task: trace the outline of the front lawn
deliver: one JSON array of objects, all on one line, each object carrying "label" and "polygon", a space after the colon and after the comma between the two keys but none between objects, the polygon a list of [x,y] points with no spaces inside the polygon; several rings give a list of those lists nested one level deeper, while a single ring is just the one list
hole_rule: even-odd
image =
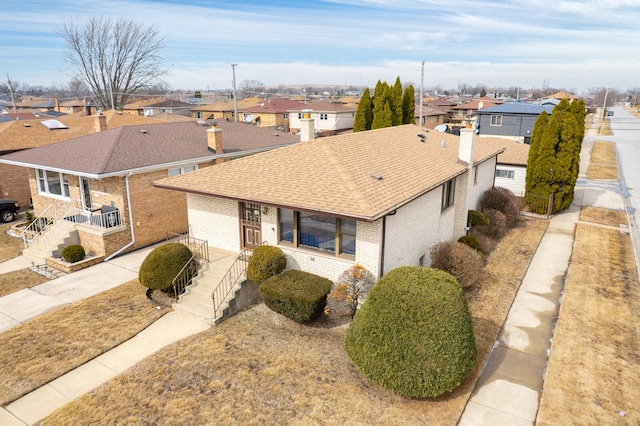
[{"label": "front lawn", "polygon": [[321,322],[316,326],[301,325],[271,311],[262,304],[245,311],[209,330],[164,348],[95,390],[59,409],[43,421],[42,425],[93,424],[128,424],[132,423],[162,425],[187,424],[276,424],[299,425],[322,424],[379,424],[392,425],[425,424],[456,425],[507,314],[518,288],[547,225],[546,221],[526,218],[504,238],[488,257],[487,277],[468,295],[479,353],[476,368],[464,384],[452,393],[436,399],[417,400],[400,397],[381,389],[364,378],[351,364],[343,348],[346,326],[327,327]]},{"label": "front lawn", "polygon": [[0,262],[3,262],[21,255],[24,248],[24,243],[22,239],[14,237],[8,235],[7,232],[15,222],[13,223],[0,224]]}]

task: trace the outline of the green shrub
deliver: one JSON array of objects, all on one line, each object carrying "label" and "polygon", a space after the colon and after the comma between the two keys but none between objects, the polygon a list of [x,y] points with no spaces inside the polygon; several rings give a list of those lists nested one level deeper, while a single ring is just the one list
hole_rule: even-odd
[{"label": "green shrub", "polygon": [[63,248],[61,255],[63,260],[70,263],[75,263],[84,259],[85,255],[85,251],[82,245],[77,244],[73,244],[67,246]]},{"label": "green shrub", "polygon": [[399,395],[418,398],[439,396],[458,387],[475,366],[477,353],[470,314],[464,292],[452,276],[437,269],[407,266],[395,269],[384,275],[373,288],[347,330],[345,338],[345,349],[349,357],[358,370],[371,381]]},{"label": "green shrub", "polygon": [[[519,216],[518,201],[514,194],[508,189],[500,187],[494,187],[484,192],[480,201],[480,205],[482,212],[486,215],[486,211],[491,209],[500,211],[506,216],[506,226],[510,228],[514,227],[517,223]],[[487,219],[491,222],[491,217]]]},{"label": "green shrub", "polygon": [[[185,245],[178,243],[168,243],[153,249],[141,264],[139,274],[139,280],[141,284],[150,289],[167,291],[170,288],[173,280],[187,263],[192,256],[191,250]],[[189,280],[195,274],[196,270],[194,261],[193,268],[189,268]]]},{"label": "green shrub", "polygon": [[480,226],[487,225],[490,223],[489,222],[485,215],[479,211],[475,210],[469,210],[468,213],[468,217],[467,222],[471,227],[476,226]]},{"label": "green shrub", "polygon": [[309,322],[319,317],[323,312],[326,305],[327,296],[333,285],[331,280],[307,272],[296,270],[289,270],[269,278],[260,284],[259,289],[260,295],[263,301],[270,309],[298,322]]},{"label": "green shrub", "polygon": [[466,235],[459,238],[458,241],[459,242],[466,245],[475,250],[479,250],[479,241],[477,237],[473,235]]},{"label": "green shrub", "polygon": [[482,259],[476,250],[460,242],[450,241],[437,243],[432,247],[430,253],[431,267],[445,271],[452,275],[457,281],[461,287],[466,288],[470,287],[477,283],[482,277],[483,267]]},{"label": "green shrub", "polygon": [[273,276],[282,272],[286,267],[286,257],[280,248],[274,246],[264,245],[255,248],[249,260],[249,263],[246,270],[248,280],[258,284]]}]

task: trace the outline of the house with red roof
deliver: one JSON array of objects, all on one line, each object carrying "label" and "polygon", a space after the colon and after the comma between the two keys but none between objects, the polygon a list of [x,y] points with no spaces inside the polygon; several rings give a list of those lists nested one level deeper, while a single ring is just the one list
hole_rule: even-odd
[{"label": "house with red roof", "polygon": [[289,117],[290,111],[294,110],[298,111],[307,108],[307,105],[301,102],[275,97],[273,97],[257,105],[244,108],[239,111],[239,119],[245,122],[254,124],[261,127],[272,127],[286,132],[290,132],[290,121]]}]

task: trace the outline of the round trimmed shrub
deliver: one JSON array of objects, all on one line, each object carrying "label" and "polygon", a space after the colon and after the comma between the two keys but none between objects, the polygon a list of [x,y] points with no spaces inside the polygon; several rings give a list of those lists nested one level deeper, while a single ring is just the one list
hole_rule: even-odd
[{"label": "round trimmed shrub", "polygon": [[322,314],[326,305],[327,296],[333,285],[332,280],[313,274],[298,270],[289,270],[268,278],[259,285],[259,292],[263,302],[271,309],[297,322],[308,322],[316,319]]},{"label": "round trimmed shrub", "polygon": [[480,245],[478,238],[473,235],[466,235],[459,238],[458,241],[459,242],[466,245],[475,250],[479,250],[479,243]]},{"label": "round trimmed shrub", "polygon": [[274,246],[264,245],[255,248],[249,260],[246,273],[249,281],[259,284],[269,278],[282,272],[286,267],[286,257],[280,248]]},{"label": "round trimmed shrub", "polygon": [[460,242],[451,241],[437,243],[432,247],[430,253],[431,267],[445,271],[452,275],[457,281],[461,287],[466,288],[470,287],[477,283],[482,277],[483,267],[482,259],[476,250]]},{"label": "round trimmed shrub", "polygon": [[484,214],[476,210],[469,210],[468,213],[468,217],[467,222],[471,227],[475,226],[479,226],[488,225],[489,221]]},{"label": "round trimmed shrub", "polygon": [[483,232],[492,239],[499,240],[507,233],[508,229],[508,220],[505,214],[498,210],[492,209],[484,210],[484,214],[489,218],[490,223],[485,227],[480,227],[482,232]]},{"label": "round trimmed shrub", "polygon": [[[153,290],[168,290],[171,286],[172,281],[182,269],[192,256],[191,250],[186,246],[180,243],[167,243],[152,250],[142,263],[140,267],[139,276],[140,283],[146,287]],[[195,274],[195,268],[189,268],[191,276]]]},{"label": "round trimmed shrub", "polygon": [[61,255],[63,260],[70,263],[75,263],[84,259],[86,253],[82,245],[77,244],[73,244],[67,246],[63,248]]},{"label": "round trimmed shrub", "polygon": [[418,398],[429,397],[433,398],[453,390],[460,385],[475,366],[477,354],[470,314],[464,292],[452,276],[438,269],[406,266],[395,269],[384,275],[374,287],[347,330],[345,338],[345,349],[349,357],[358,370],[371,381],[399,395]]}]

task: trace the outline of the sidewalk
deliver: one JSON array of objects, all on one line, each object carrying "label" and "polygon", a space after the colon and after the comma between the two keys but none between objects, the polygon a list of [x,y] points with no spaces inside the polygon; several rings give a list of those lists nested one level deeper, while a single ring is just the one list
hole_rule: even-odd
[{"label": "sidewalk", "polygon": [[[134,337],[118,346],[13,402],[4,408],[0,408],[0,426],[21,426],[33,424],[72,400],[77,398],[93,389],[167,345],[210,328],[209,324],[172,310]],[[137,278],[140,265],[154,246],[122,256],[61,277],[28,289],[22,290],[0,298],[0,332],[38,316],[55,310]],[[0,264],[0,271],[8,272],[14,267],[21,265],[26,260],[20,259]]]}]

